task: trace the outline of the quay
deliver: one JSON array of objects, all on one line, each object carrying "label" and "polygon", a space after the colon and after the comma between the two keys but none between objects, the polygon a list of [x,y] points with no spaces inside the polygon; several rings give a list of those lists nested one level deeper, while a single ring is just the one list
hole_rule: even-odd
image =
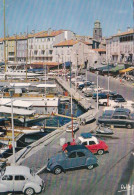
[{"label": "quay", "polygon": [[62,86],[63,89],[67,91],[70,95],[70,97],[72,93],[72,97],[76,102],[77,100],[78,104],[86,110],[88,110],[91,105],[91,104],[86,98],[82,98],[84,97],[77,91],[74,91],[76,90],[72,87],[74,86],[70,87],[69,83],[70,85],[70,83],[64,80],[62,79],[64,78],[61,78],[57,77],[56,80],[58,84]]},{"label": "quay", "polygon": [[[96,155],[99,161],[98,165],[94,170],[87,171],[87,169],[83,169],[68,171],[57,176],[53,175],[52,173],[48,173],[45,169],[47,164],[48,158],[55,155],[61,151],[61,140],[71,141],[72,139],[71,133],[67,133],[65,130],[68,123],[44,137],[18,152],[16,155],[17,164],[24,165],[29,167],[36,173],[40,174],[41,178],[45,180],[46,186],[45,194],[51,194],[55,193],[57,195],[64,193],[64,194],[69,195],[69,194],[73,195],[77,193],[80,194],[93,194],[98,195],[98,188],[100,194],[107,194],[105,195],[113,194],[117,194],[123,181],[124,184],[128,183],[133,184],[132,175],[133,177],[133,163],[134,165],[133,156],[133,149],[134,147],[133,143],[134,133],[134,129],[117,128],[113,128],[114,136],[99,136],[100,139],[105,140],[109,147],[109,152],[103,155]],[[95,133],[96,125],[96,121],[95,121],[84,126],[80,126],[80,129],[76,132],[75,137],[76,139],[82,132],[91,132]],[[131,167],[131,172],[129,176],[124,178],[124,174],[125,170],[128,165]],[[69,92],[69,83],[62,80],[62,84],[66,82],[66,90]],[[89,114],[90,110],[79,117],[84,118]],[[12,163],[12,156],[8,158],[8,163]],[[81,106],[86,104],[84,98],[81,104]],[[40,195],[44,195],[43,191]],[[89,186],[89,180],[90,182],[90,189]],[[132,158],[131,163],[129,162]],[[75,89],[73,90],[75,94]],[[102,185],[104,186],[102,189]],[[67,89],[68,85],[68,91]],[[87,105],[90,106],[90,104]]]},{"label": "quay", "polygon": [[[36,157],[36,155],[41,149],[45,147],[52,142],[56,143],[57,145],[57,142],[60,147],[60,138],[66,138],[66,141],[71,139],[70,133],[68,137],[66,137],[66,127],[69,123],[70,124],[72,123],[70,122],[61,127],[58,127],[56,130],[44,137],[35,142],[26,148],[24,148],[18,152],[16,154],[16,159],[18,164],[24,163],[24,161],[28,158],[30,161],[30,155],[31,157],[33,153]],[[70,94],[72,93],[73,99],[75,99],[81,107],[82,107],[88,112],[86,112],[77,118],[72,118],[78,121],[79,123],[84,120],[82,119],[89,118],[89,121],[93,121],[95,119],[96,113],[95,109],[87,110],[91,107],[91,103],[83,98],[80,94],[80,93],[75,91],[74,89],[69,87],[69,83],[60,78],[56,78],[58,83],[60,83],[65,90]],[[38,167],[32,165],[34,169],[34,171],[39,172],[39,170],[42,170],[42,166],[43,168],[46,161],[46,156],[48,157],[48,153],[52,154],[53,153],[49,151],[45,156],[41,156],[42,162],[41,164],[38,164]],[[8,163],[12,163],[12,157],[11,155],[8,159]],[[29,166],[31,166],[30,164],[29,162]],[[60,115],[63,117],[65,116]],[[55,146],[54,149],[56,149]],[[55,150],[54,153],[55,155]],[[69,116],[68,118],[70,118]]]}]

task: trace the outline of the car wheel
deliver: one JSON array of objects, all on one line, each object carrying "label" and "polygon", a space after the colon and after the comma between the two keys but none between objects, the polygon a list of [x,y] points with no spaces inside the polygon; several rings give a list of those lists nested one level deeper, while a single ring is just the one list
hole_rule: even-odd
[{"label": "car wheel", "polygon": [[105,152],[103,150],[98,150],[97,154],[101,155]]},{"label": "car wheel", "polygon": [[130,128],[131,130],[132,126],[131,124],[127,124],[126,126],[129,130]]},{"label": "car wheel", "polygon": [[62,168],[60,166],[56,166],[58,167],[55,167],[53,172],[55,172],[53,173],[57,175],[60,174],[62,172]]},{"label": "car wheel", "polygon": [[24,193],[26,195],[34,195],[35,192],[33,188],[30,187],[26,189]]},{"label": "car wheel", "polygon": [[102,104],[105,106],[107,106],[107,103],[105,102]]},{"label": "car wheel", "polygon": [[93,169],[94,165],[90,165],[86,167],[90,170]]}]

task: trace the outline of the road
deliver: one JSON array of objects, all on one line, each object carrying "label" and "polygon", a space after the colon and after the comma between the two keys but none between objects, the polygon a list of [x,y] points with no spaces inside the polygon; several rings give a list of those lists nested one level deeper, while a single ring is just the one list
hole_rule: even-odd
[{"label": "road", "polygon": [[[127,85],[127,81],[125,85],[120,84],[120,80],[118,79],[116,79],[112,77],[110,77],[109,82],[109,88],[111,91],[115,91],[120,94],[125,98],[128,100],[134,100],[134,86],[132,86],[128,84]],[[104,76],[98,75],[98,80],[99,86],[105,88],[103,89],[108,89],[108,80],[107,76]],[[88,73],[88,79],[92,81],[97,82],[97,75],[93,73],[89,72]]]}]

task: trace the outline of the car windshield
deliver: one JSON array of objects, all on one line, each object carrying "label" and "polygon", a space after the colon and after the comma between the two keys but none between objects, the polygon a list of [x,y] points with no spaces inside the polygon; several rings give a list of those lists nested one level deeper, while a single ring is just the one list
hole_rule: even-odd
[{"label": "car windshield", "polygon": [[80,139],[76,139],[76,143],[77,145],[81,145],[81,143]]}]

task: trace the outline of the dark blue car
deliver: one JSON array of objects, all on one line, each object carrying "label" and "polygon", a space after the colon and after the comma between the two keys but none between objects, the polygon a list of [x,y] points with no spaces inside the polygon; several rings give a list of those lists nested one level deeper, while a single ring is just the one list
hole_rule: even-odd
[{"label": "dark blue car", "polygon": [[83,145],[72,145],[74,146],[69,145],[62,153],[56,155],[56,156],[51,157],[48,161],[47,168],[47,170],[52,172],[57,175],[58,174],[59,174],[63,171],[69,169],[83,167],[87,167],[88,169],[92,169],[98,162],[97,158]]},{"label": "dark blue car", "polygon": [[[106,99],[107,98],[107,94],[105,93],[98,93],[98,99]],[[94,93],[92,97],[93,99],[97,99],[97,93]]]}]

